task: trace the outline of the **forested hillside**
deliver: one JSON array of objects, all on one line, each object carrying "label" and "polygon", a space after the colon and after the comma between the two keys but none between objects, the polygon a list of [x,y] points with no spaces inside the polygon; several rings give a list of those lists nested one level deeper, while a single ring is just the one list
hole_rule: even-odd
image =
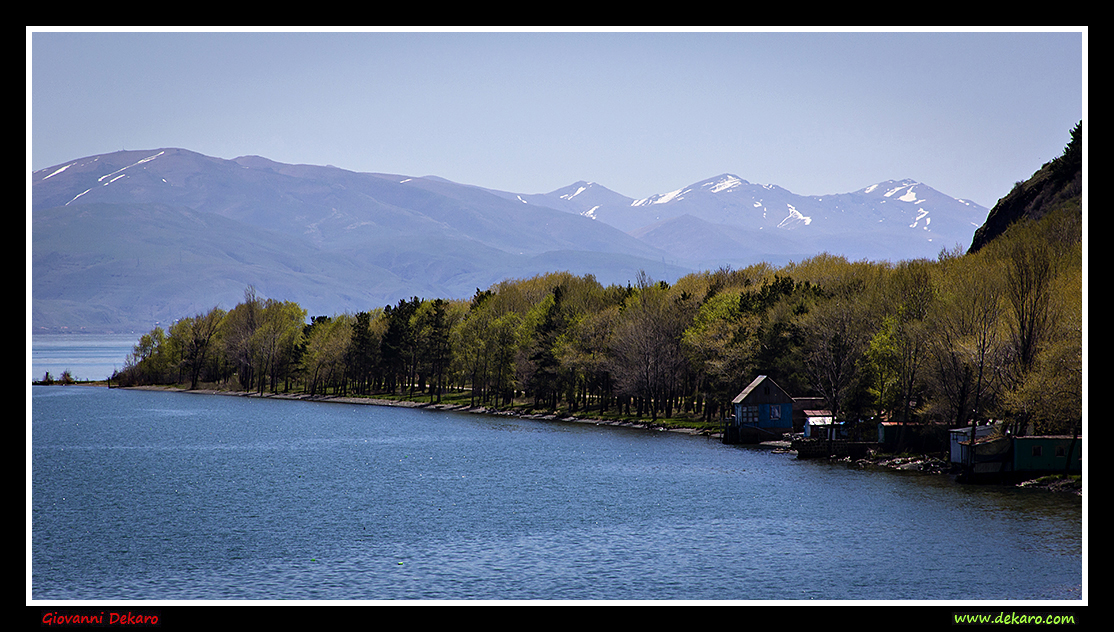
[{"label": "forested hillside", "polygon": [[214,308],[145,334],[115,381],[122,385],[173,383],[256,391],[354,395],[403,394],[434,402],[449,394],[490,409],[514,405],[570,414],[628,414],[646,419],[685,418],[715,422],[729,412],[730,400],[757,375],[768,375],[793,396],[821,396],[838,419],[862,423],[862,432],[875,432],[872,420],[934,421],[950,428],[990,418],[1007,420],[1018,431],[1077,433],[1082,423],[1082,243],[1080,206],[1061,203],[1036,219],[1017,221],[973,252],[943,251],[935,260],[919,259],[897,263],[858,261],[822,254],[778,268],[768,264],[690,274],[669,285],[644,274],[627,286],[601,284],[593,276],[556,273],[505,281],[476,292],[470,300],[415,298],[363,312],[310,317],[298,304],[259,297],[250,287],[240,304],[228,311]]},{"label": "forested hillside", "polygon": [[1064,206],[1074,207],[1076,213],[1081,213],[1082,177],[1082,122],[1071,131],[1071,139],[1060,157],[1045,164],[1027,180],[1017,182],[1012,190],[991,209],[983,226],[976,230],[969,252],[975,252],[1000,235],[1015,222],[1039,219],[1048,213]]}]

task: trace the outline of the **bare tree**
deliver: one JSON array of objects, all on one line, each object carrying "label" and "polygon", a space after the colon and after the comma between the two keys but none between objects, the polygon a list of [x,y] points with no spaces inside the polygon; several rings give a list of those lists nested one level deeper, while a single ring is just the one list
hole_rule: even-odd
[{"label": "bare tree", "polygon": [[842,418],[845,405],[850,395],[859,382],[859,364],[868,347],[870,327],[865,311],[857,301],[846,297],[837,297],[821,303],[809,313],[802,326],[804,338],[803,352],[804,370],[816,392],[825,400],[835,418]]},{"label": "bare tree", "polygon": [[917,390],[918,383],[923,377],[923,367],[928,355],[929,336],[925,321],[937,297],[937,289],[927,261],[915,260],[899,264],[892,277],[890,287],[890,304],[896,306],[893,336],[896,366],[897,407],[894,411],[904,423],[909,421],[911,414],[911,403]]},{"label": "bare tree", "polygon": [[1052,330],[1053,320],[1052,282],[1054,274],[1052,248],[1043,239],[1019,239],[1010,243],[1005,260],[1006,281],[1004,294],[1009,306],[1010,341],[1017,363],[1016,381],[1021,381],[1032,368],[1037,356]]},{"label": "bare tree", "polygon": [[671,402],[679,386],[681,376],[686,366],[686,358],[682,346],[682,335],[691,318],[687,318],[686,305],[668,292],[668,288],[664,283],[654,284],[644,274],[639,276],[639,290],[621,312],[611,347],[613,373],[621,390],[627,394],[640,398],[650,410],[652,419],[656,421],[660,410],[668,417],[672,413]]},{"label": "bare tree", "polygon": [[946,273],[940,301],[931,315],[932,339],[931,377],[937,396],[934,407],[958,427],[985,418],[985,413],[992,401],[1000,380],[1001,349],[1000,338],[1001,290],[1000,278],[986,259],[971,258],[956,262]]}]

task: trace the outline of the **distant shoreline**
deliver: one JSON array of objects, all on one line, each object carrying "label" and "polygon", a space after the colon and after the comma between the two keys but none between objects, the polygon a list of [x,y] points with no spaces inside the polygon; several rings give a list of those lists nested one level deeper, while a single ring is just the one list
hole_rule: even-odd
[{"label": "distant shoreline", "polygon": [[[548,413],[525,413],[482,406],[470,406],[453,404],[433,403],[365,397],[356,397],[286,393],[266,393],[231,391],[212,389],[199,389],[191,390],[167,386],[134,386],[130,387],[111,387],[126,390],[143,390],[195,394],[218,395],[264,399],[273,399],[328,403],[334,403],[399,407],[510,417],[533,420],[559,421],[606,426],[612,426],[671,432],[719,439],[722,433],[699,429],[670,427],[649,422],[588,418]],[[103,382],[84,384],[94,386],[108,386]],[[766,442],[771,446],[776,447],[785,442]]]}]

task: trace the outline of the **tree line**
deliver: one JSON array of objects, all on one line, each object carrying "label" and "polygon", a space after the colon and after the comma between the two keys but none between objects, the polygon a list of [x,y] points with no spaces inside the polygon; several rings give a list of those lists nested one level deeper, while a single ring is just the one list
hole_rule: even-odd
[{"label": "tree line", "polygon": [[297,303],[260,298],[252,287],[232,310],[214,308],[144,334],[113,381],[120,385],[171,383],[249,391],[363,396],[392,393],[439,403],[446,392],[466,396],[472,405],[496,408],[516,403],[571,413],[623,414],[652,419],[685,417],[714,423],[731,413],[731,399],[757,375],[768,375],[792,395],[821,397],[838,420],[933,421],[955,427],[992,418],[1007,421],[1018,432],[1069,433],[1080,428],[1082,417],[1082,245],[1079,207],[1017,225],[976,253],[945,249],[935,260],[869,262],[822,254],[778,268],[768,264],[690,274],[671,284],[641,274],[626,285],[602,285],[592,276],[561,272],[501,282],[465,300],[412,298],[369,311],[310,317]]}]

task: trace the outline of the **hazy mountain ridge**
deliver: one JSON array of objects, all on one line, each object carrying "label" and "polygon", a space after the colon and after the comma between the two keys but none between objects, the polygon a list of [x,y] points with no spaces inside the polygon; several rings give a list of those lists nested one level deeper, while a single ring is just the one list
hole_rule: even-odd
[{"label": "hazy mountain ridge", "polygon": [[[316,315],[370,309],[411,296],[464,298],[505,278],[520,278],[555,270],[594,275],[603,283],[627,283],[643,268],[657,279],[672,280],[695,269],[805,258],[823,250],[853,258],[911,258],[934,255],[942,248],[966,242],[986,213],[912,181],[882,183],[853,193],[819,197],[799,196],[774,185],[754,185],[728,173],[672,192],[637,201],[585,180],[546,194],[519,194],[454,183],[442,178],[354,172],[329,166],[283,164],[256,155],[221,160],[179,148],[116,152],[72,161],[32,173],[33,326],[44,332],[66,327],[148,331],[153,321],[168,321],[217,304],[235,305],[249,283],[265,296],[297,301]],[[966,233],[940,229],[966,222]]]},{"label": "hazy mountain ridge", "polygon": [[[299,301],[316,315],[370,309],[413,296],[466,297],[505,278],[538,274],[555,268],[594,274],[603,282],[625,283],[650,265],[661,278],[676,278],[690,270],[662,262],[665,254],[616,229],[551,208],[525,204],[441,179],[357,173],[331,167],[280,164],[257,156],[225,160],[178,149],[110,153],[72,161],[32,173],[32,282],[33,326],[36,331],[85,328],[148,331],[154,321],[168,321],[217,304],[236,305],[246,285],[253,284],[262,295]],[[164,253],[163,258],[139,254]]]},{"label": "hazy mountain ridge", "polygon": [[578,249],[595,249],[656,257],[662,254],[619,232],[595,226],[536,205],[520,205],[477,188],[453,184],[440,179],[351,172],[337,168],[306,165],[286,165],[255,156],[227,160],[211,158],[181,149],[166,149],[149,152],[121,152],[75,161],[60,168],[43,169],[33,175],[33,209],[92,203],[158,203],[217,214],[250,224],[286,233],[306,236],[326,247],[345,240],[346,233],[373,230],[399,234],[449,235],[472,240],[510,252],[539,254],[556,246]]}]

